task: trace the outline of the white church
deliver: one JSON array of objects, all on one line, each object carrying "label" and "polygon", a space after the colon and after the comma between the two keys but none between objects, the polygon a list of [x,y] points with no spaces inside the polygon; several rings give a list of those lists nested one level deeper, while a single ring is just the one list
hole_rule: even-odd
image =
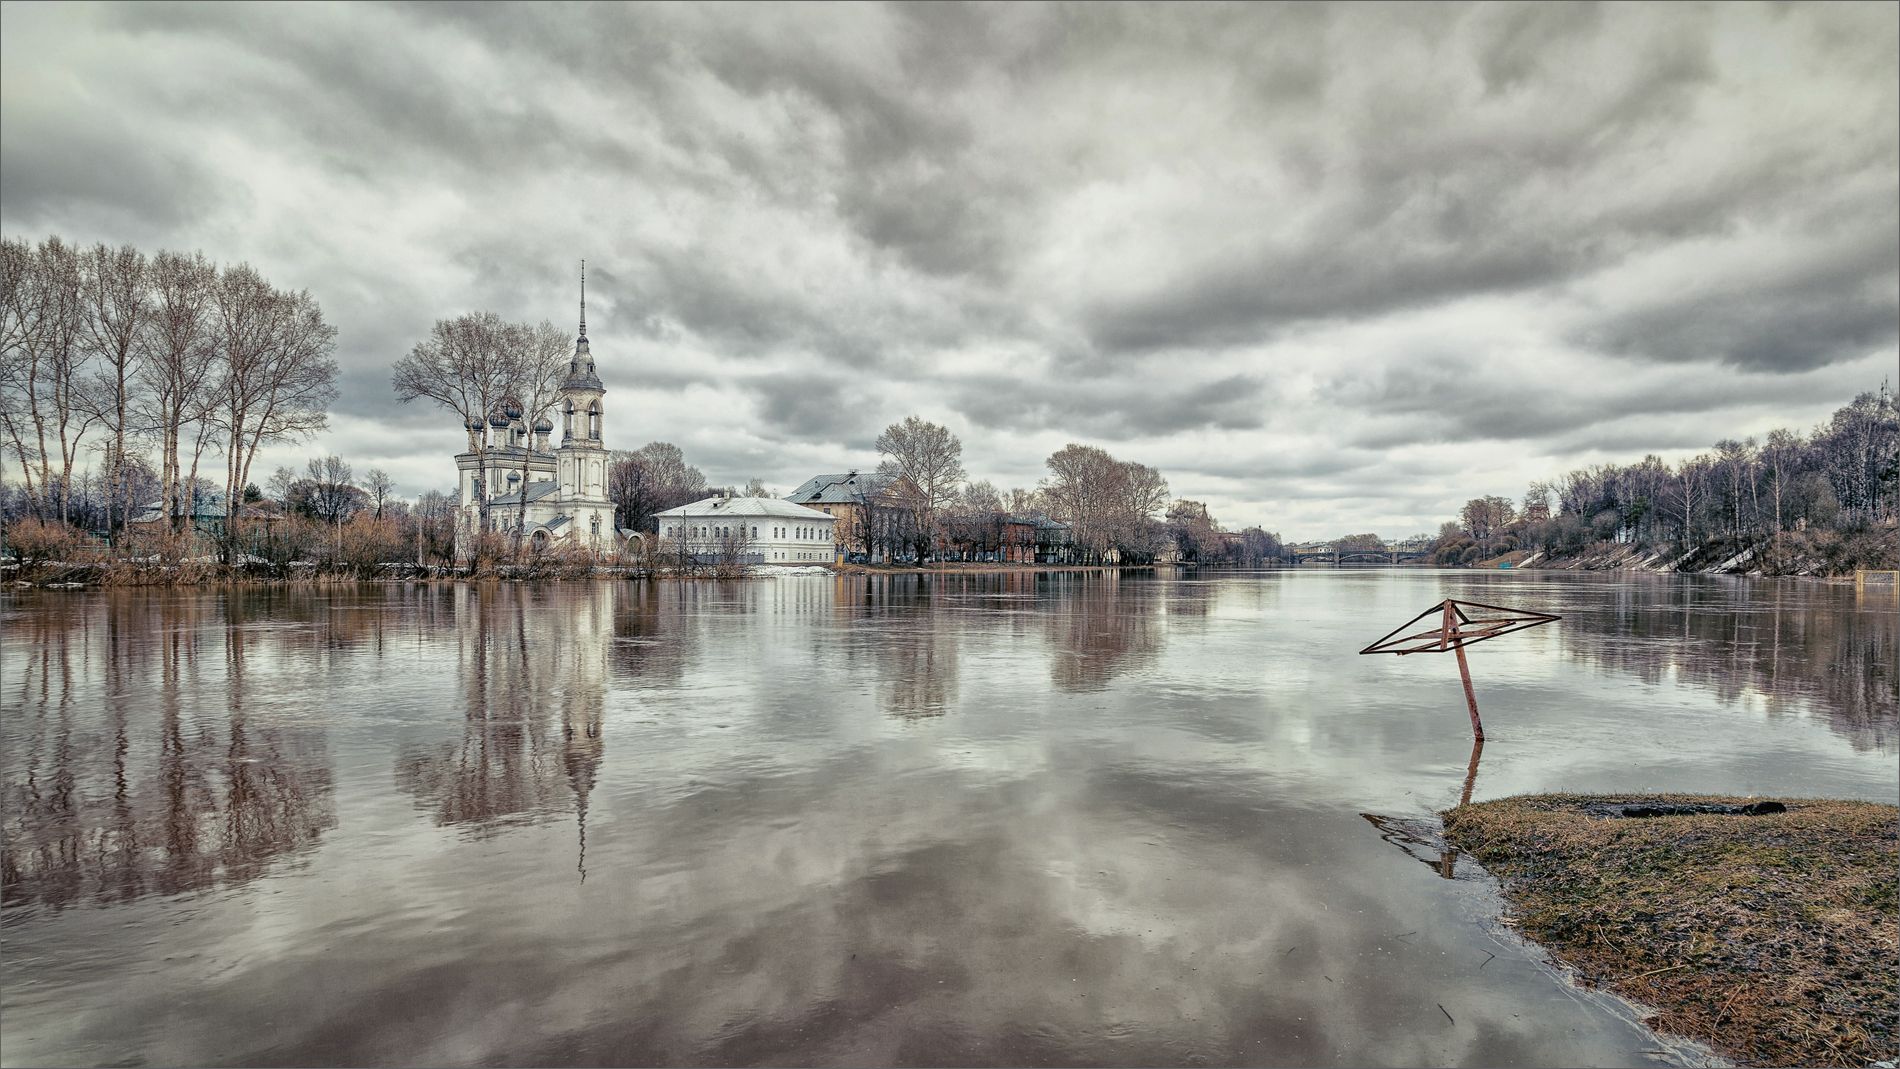
[{"label": "white church", "polygon": [[[524,536],[535,549],[567,544],[599,552],[615,552],[633,533],[616,529],[614,507],[605,490],[610,460],[603,442],[604,386],[596,371],[586,330],[584,274],[583,270],[579,335],[556,405],[562,437],[558,447],[549,447],[554,424],[545,414],[527,413],[511,401],[485,420],[469,420],[470,451],[456,456],[461,519],[457,526],[457,555],[462,557],[464,539],[480,529],[482,496],[487,495],[489,529],[512,533],[526,501]],[[484,438],[488,444],[483,454],[473,448]]]}]

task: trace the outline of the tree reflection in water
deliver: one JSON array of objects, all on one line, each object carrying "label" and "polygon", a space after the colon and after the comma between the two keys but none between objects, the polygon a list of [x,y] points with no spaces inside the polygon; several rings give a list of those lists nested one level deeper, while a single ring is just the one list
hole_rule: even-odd
[{"label": "tree reflection in water", "polygon": [[[1152,582],[1127,580],[1119,573],[1045,573],[1043,621],[1051,655],[1052,684],[1065,692],[1104,690],[1117,676],[1152,665],[1164,646],[1164,637],[1155,615],[1160,602]],[[1184,601],[1184,607],[1196,604],[1191,598]],[[1126,589],[1140,582],[1139,589]]]},{"label": "tree reflection in water", "polygon": [[967,588],[967,577],[914,575],[848,576],[837,579],[833,604],[849,651],[849,664],[869,667],[874,674],[878,704],[891,716],[912,720],[942,716],[956,703],[959,690],[958,646],[960,635],[957,625],[942,618],[942,614],[958,610],[961,593]]},{"label": "tree reflection in water", "polygon": [[1803,704],[1813,709],[1858,750],[1886,752],[1894,748],[1900,719],[1900,617],[1883,605],[1857,605],[1850,590],[1823,587],[1804,581],[1726,583],[1688,582],[1631,584],[1617,588],[1610,600],[1590,603],[1574,621],[1622,641],[1565,642],[1569,656],[1633,675],[1650,684],[1689,683],[1732,704],[1751,691],[1761,694],[1771,714],[1783,714]]},{"label": "tree reflection in water", "polygon": [[[215,598],[118,591],[74,601],[60,611],[19,614],[10,621],[14,649],[28,649],[26,657],[9,657],[3,693],[10,722],[5,778],[6,830],[0,873],[6,907],[40,904],[56,907],[193,891],[257,879],[277,861],[306,853],[335,822],[330,762],[323,734],[251,709],[247,667],[273,645],[308,641],[307,631],[252,628],[246,591]],[[103,670],[106,716],[99,718],[94,669]],[[153,706],[157,717],[136,717],[132,709]]]}]

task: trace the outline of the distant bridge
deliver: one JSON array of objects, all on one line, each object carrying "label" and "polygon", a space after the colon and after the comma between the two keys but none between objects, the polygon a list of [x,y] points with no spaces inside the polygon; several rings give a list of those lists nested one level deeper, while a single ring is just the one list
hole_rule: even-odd
[{"label": "distant bridge", "polygon": [[1352,548],[1341,551],[1335,544],[1307,544],[1289,548],[1297,564],[1329,564],[1335,566],[1346,564],[1370,564],[1393,565],[1427,559],[1430,553],[1430,545],[1410,544],[1385,545],[1379,548]]}]

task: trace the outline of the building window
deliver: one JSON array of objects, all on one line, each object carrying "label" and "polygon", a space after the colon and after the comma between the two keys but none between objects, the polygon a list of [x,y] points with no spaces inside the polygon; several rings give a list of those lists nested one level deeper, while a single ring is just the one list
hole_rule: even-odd
[{"label": "building window", "polygon": [[601,421],[601,413],[599,404],[597,401],[590,404],[588,411],[588,436],[591,441],[600,439]]}]

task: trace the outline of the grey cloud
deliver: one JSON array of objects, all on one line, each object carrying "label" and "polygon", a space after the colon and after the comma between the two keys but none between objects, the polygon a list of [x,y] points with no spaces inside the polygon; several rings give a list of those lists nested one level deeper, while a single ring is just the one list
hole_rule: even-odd
[{"label": "grey cloud", "polygon": [[1387,450],[1425,443],[1569,441],[1592,443],[1585,448],[1667,449],[1674,440],[1631,442],[1620,427],[1632,417],[1667,415],[1677,418],[1745,406],[1769,397],[1821,406],[1843,395],[1833,376],[1788,377],[1726,372],[1713,374],[1681,373],[1662,380],[1643,376],[1641,365],[1606,363],[1595,376],[1553,389],[1549,377],[1506,365],[1472,374],[1455,355],[1409,356],[1368,376],[1333,376],[1318,391],[1328,402],[1360,415],[1366,421],[1346,439],[1359,449]]},{"label": "grey cloud", "polygon": [[1754,371],[1797,372],[1863,356],[1877,346],[1889,346],[1900,333],[1900,229],[1891,218],[1842,243],[1839,257],[1797,268],[1764,282],[1733,283],[1710,291],[1690,290],[1678,299],[1610,315],[1580,334],[1580,341],[1612,351],[1675,363],[1710,361]]},{"label": "grey cloud", "polygon": [[1158,367],[1145,376],[1128,376],[1111,379],[1040,377],[1011,378],[987,375],[956,379],[950,383],[951,404],[980,427],[995,430],[1049,430],[1114,437],[1162,435],[1187,430],[1212,428],[1236,430],[1257,429],[1266,423],[1269,393],[1263,381],[1244,375],[1229,375],[1210,382],[1183,384]]},{"label": "grey cloud", "polygon": [[[489,4],[280,8],[196,5],[5,8],[0,220],[9,232],[126,241],[260,263],[277,284],[311,289],[340,330],[341,415],[418,427],[424,416],[389,397],[386,368],[438,319],[478,308],[570,325],[574,260],[590,260],[592,331],[620,406],[644,394],[672,425],[639,428],[639,440],[704,441],[703,467],[789,479],[772,465],[818,442],[866,452],[877,426],[943,405],[963,419],[967,452],[1013,467],[1024,436],[1053,429],[1133,457],[1159,436],[1196,431],[1216,443],[1167,471],[1183,495],[1312,502],[1331,487],[1343,516],[1363,513],[1381,453],[1434,442],[1415,479],[1454,482],[1488,459],[1478,443],[1508,441],[1522,449],[1674,447],[1668,415],[1807,424],[1850,396],[1843,375],[1894,346],[1900,255],[1900,103],[1892,7],[1319,6],[536,6]],[[1460,352],[1423,324],[1439,311],[1562,355],[1548,375],[1493,375],[1491,344]],[[711,391],[760,417],[750,442],[695,437],[699,414],[667,400]],[[1047,354],[997,374],[995,352]]]},{"label": "grey cloud", "polygon": [[875,433],[870,423],[876,420],[879,394],[875,381],[864,377],[812,372],[778,372],[754,376],[742,381],[741,389],[752,397],[760,421],[789,438],[825,442],[853,432],[860,434]]},{"label": "grey cloud", "polygon": [[163,235],[190,222],[215,202],[244,195],[211,171],[186,145],[160,143],[157,135],[100,108],[68,115],[32,110],[29,104],[8,111],[6,135],[7,150],[0,154],[0,182],[10,219],[32,225],[82,219],[117,243],[131,238]]}]

